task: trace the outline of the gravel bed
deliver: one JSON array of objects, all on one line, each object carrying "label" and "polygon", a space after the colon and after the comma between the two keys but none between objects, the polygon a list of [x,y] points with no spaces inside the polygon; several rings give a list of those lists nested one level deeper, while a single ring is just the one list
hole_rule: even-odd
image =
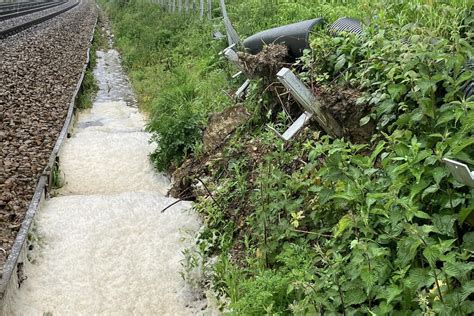
[{"label": "gravel bed", "polygon": [[81,0],[69,0],[68,2],[62,5],[53,7],[53,8],[48,9],[21,16],[3,21],[0,21],[0,30],[3,30],[8,28],[17,26],[25,23],[31,20],[34,20],[61,10],[66,8],[79,1]]},{"label": "gravel bed", "polygon": [[8,38],[0,41],[0,207],[0,271],[3,271],[3,266],[13,243],[35,189],[39,177],[46,166],[53,147],[64,123],[68,107],[71,100],[86,57],[86,51],[97,14],[93,1],[83,0],[80,5],[54,18]]}]

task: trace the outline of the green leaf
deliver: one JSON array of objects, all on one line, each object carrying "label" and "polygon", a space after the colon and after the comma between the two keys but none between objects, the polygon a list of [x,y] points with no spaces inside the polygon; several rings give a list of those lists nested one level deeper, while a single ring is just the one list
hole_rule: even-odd
[{"label": "green leaf", "polygon": [[469,233],[465,233],[463,237],[463,245],[462,243],[463,248],[468,250],[472,252],[474,251],[474,232],[467,232]]},{"label": "green leaf", "polygon": [[459,217],[460,223],[464,223],[465,221],[470,215],[474,210],[474,205],[471,205],[471,206],[464,208],[462,208],[459,214]]},{"label": "green leaf", "polygon": [[447,168],[443,167],[437,167],[432,170],[433,175],[433,179],[434,179],[437,185],[439,185],[439,184],[443,178],[444,178],[448,175],[448,171]]},{"label": "green leaf", "polygon": [[416,81],[417,86],[420,90],[423,96],[427,94],[427,92],[432,92],[429,90],[433,90],[436,86],[436,82],[435,80],[427,79],[421,79]]},{"label": "green leaf", "polygon": [[360,119],[359,125],[362,126],[366,125],[370,120],[371,119],[370,115],[368,115]]},{"label": "green leaf", "polygon": [[437,260],[439,260],[442,253],[440,249],[439,245],[435,244],[431,244],[433,245],[430,245],[423,250],[423,255],[427,260],[429,264],[433,267],[434,267]]},{"label": "green leaf", "polygon": [[367,298],[367,296],[363,290],[359,287],[353,287],[344,292],[344,299],[346,304],[349,305],[357,305],[363,303]]},{"label": "green leaf", "polygon": [[474,138],[469,138],[469,139],[462,141],[456,144],[452,149],[452,153],[455,154],[459,153],[461,151],[468,146],[469,146],[474,144]]},{"label": "green leaf", "polygon": [[383,150],[386,143],[385,141],[380,141],[377,145],[373,152],[371,153],[370,160],[372,166],[376,158],[382,150]]},{"label": "green leaf", "polygon": [[337,237],[350,227],[352,227],[352,218],[347,214],[341,218],[336,226],[335,232],[334,236]]},{"label": "green leaf", "polygon": [[370,289],[375,285],[377,284],[378,277],[376,273],[374,273],[374,271],[369,270],[368,266],[364,266],[361,270],[361,279],[366,287],[369,289]]},{"label": "green leaf", "polygon": [[455,232],[454,231],[454,224],[456,221],[457,217],[458,216],[454,214],[450,215],[446,215],[434,214],[433,217],[433,224],[438,230],[441,234],[449,236],[454,236]]},{"label": "green leaf", "polygon": [[335,71],[337,71],[341,70],[344,65],[346,62],[346,60],[345,55],[340,55],[338,58],[336,63],[334,67]]},{"label": "green leaf", "polygon": [[434,282],[434,277],[432,277],[431,273],[429,273],[430,269],[414,268],[412,270],[411,268],[409,275],[406,280],[406,285],[410,288],[412,288],[418,290],[419,288],[431,286]]},{"label": "green leaf", "polygon": [[462,286],[462,295],[461,300],[466,300],[473,292],[474,294],[474,282],[473,280],[469,280],[471,281],[465,282]]},{"label": "green leaf", "polygon": [[387,89],[392,99],[393,100],[397,100],[407,92],[407,88],[405,85],[401,84],[390,84]]},{"label": "green leaf", "polygon": [[460,280],[464,279],[467,275],[469,273],[473,270],[474,263],[454,261],[455,262],[446,262],[444,263],[443,272],[445,272],[448,276],[453,277],[459,280]]},{"label": "green leaf", "polygon": [[404,291],[401,288],[394,284],[391,284],[383,289],[380,294],[377,295],[377,299],[383,298],[386,299],[388,305]]},{"label": "green leaf", "polygon": [[430,98],[423,98],[419,100],[418,101],[418,102],[420,106],[423,110],[423,113],[429,117],[433,119],[435,118],[435,113],[434,109],[435,105],[432,99]]},{"label": "green leaf", "polygon": [[415,238],[411,236],[406,236],[399,241],[397,245],[397,265],[402,268],[409,264],[413,260],[417,253],[418,248],[422,243],[419,238]]},{"label": "green leaf", "polygon": [[416,211],[414,214],[414,216],[419,218],[426,219],[431,219],[431,216],[425,212],[421,211]]},{"label": "green leaf", "polygon": [[435,185],[432,185],[425,189],[422,194],[422,199],[423,199],[428,195],[436,192],[440,189],[438,185],[437,184],[433,184]]},{"label": "green leaf", "polygon": [[428,182],[423,179],[422,178],[419,182],[411,186],[410,191],[410,199],[414,200],[413,199],[414,197],[418,195],[418,193],[425,189],[428,186],[429,182]]}]

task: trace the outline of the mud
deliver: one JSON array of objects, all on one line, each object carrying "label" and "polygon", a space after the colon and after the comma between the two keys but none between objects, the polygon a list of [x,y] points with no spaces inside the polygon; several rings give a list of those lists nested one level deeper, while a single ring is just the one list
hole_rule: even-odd
[{"label": "mud", "polygon": [[375,129],[375,124],[372,120],[360,127],[360,119],[369,114],[370,112],[370,107],[366,104],[358,104],[357,100],[361,95],[360,91],[351,88],[336,86],[315,86],[313,90],[315,94],[321,101],[323,108],[327,109],[333,116],[343,129],[344,138],[345,137],[354,143],[365,143],[369,142]]},{"label": "mud", "polygon": [[239,126],[245,123],[249,119],[250,115],[244,107],[239,105],[230,107],[219,113],[215,113],[209,120],[208,124],[203,136],[204,147],[204,151],[207,152],[214,149],[220,145],[227,137],[232,132]]},{"label": "mud", "polygon": [[288,49],[285,45],[271,44],[264,47],[262,51],[256,55],[240,52],[238,54],[240,61],[245,73],[248,78],[263,78],[271,82],[276,80],[276,75],[281,68],[289,65],[289,56]]}]

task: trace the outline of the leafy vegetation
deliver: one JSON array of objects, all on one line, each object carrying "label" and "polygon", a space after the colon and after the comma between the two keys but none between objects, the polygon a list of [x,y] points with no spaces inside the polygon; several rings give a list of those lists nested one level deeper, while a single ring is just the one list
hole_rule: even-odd
[{"label": "leafy vegetation", "polygon": [[160,145],[152,156],[154,162],[159,171],[178,167],[185,157],[190,155],[195,147],[200,145],[202,132],[208,115],[225,107],[230,104],[229,99],[222,92],[222,84],[229,79],[228,65],[215,54],[223,47],[223,43],[209,40],[213,27],[211,23],[197,20],[190,16],[164,14],[155,4],[132,4],[108,3],[101,1],[111,17],[114,31],[116,35],[116,44],[123,57],[123,65],[131,78],[140,105],[150,113],[149,131],[153,132],[154,140],[159,141]]},{"label": "leafy vegetation", "polygon": [[[216,156],[206,164],[205,181],[212,194],[200,195],[195,205],[206,223],[199,235],[195,262],[217,261],[209,270],[212,279],[209,285],[223,300],[223,308],[230,313],[242,315],[276,314],[366,314],[465,315],[474,313],[474,283],[472,279],[474,240],[472,212],[474,208],[473,189],[456,181],[448,172],[441,158],[454,158],[474,166],[474,100],[465,98],[462,90],[467,81],[473,79],[473,71],[466,68],[466,61],[473,58],[472,4],[467,1],[378,1],[358,0],[332,3],[328,1],[245,0],[228,2],[229,14],[238,32],[246,36],[265,28],[323,15],[329,23],[342,16],[357,17],[367,25],[361,37],[346,35],[332,37],[322,30],[312,35],[310,51],[297,62],[301,77],[310,85],[357,89],[361,93],[357,103],[369,104],[372,110],[360,123],[376,122],[377,129],[368,143],[356,144],[343,139],[333,139],[316,130],[306,129],[292,143],[286,144],[263,126],[267,122],[279,129],[288,125],[289,119],[263,84],[253,83],[245,105],[254,116],[248,124],[239,128]],[[209,115],[232,104],[221,90],[235,89],[237,82],[229,77],[232,69],[216,55],[226,45],[209,38],[214,26],[209,22],[165,12],[155,5],[132,3],[124,7],[102,1],[112,18],[116,40],[141,103],[151,114],[150,128],[161,147],[151,156],[158,168],[165,169],[179,165],[185,157],[202,156],[201,134]]]},{"label": "leafy vegetation", "polygon": [[78,93],[76,104],[79,109],[84,109],[92,107],[94,97],[98,91],[98,87],[95,79],[93,74],[93,70],[96,64],[96,51],[105,47],[107,47],[107,42],[105,36],[102,32],[99,26],[97,26],[94,31],[94,33],[89,55],[90,60],[85,72],[83,80],[79,94]]}]

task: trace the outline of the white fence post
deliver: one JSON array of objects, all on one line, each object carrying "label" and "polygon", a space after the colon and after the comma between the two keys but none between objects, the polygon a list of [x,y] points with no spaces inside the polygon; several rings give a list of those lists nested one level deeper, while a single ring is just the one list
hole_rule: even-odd
[{"label": "white fence post", "polygon": [[200,0],[200,19],[203,19],[204,13],[204,0]]},{"label": "white fence post", "polygon": [[212,0],[208,0],[208,17],[210,21],[212,18]]},{"label": "white fence post", "polygon": [[185,0],[185,10],[187,14],[189,11],[189,0]]},{"label": "white fence post", "polygon": [[224,18],[228,18],[225,2],[224,0],[220,0],[220,6],[222,14]]}]

